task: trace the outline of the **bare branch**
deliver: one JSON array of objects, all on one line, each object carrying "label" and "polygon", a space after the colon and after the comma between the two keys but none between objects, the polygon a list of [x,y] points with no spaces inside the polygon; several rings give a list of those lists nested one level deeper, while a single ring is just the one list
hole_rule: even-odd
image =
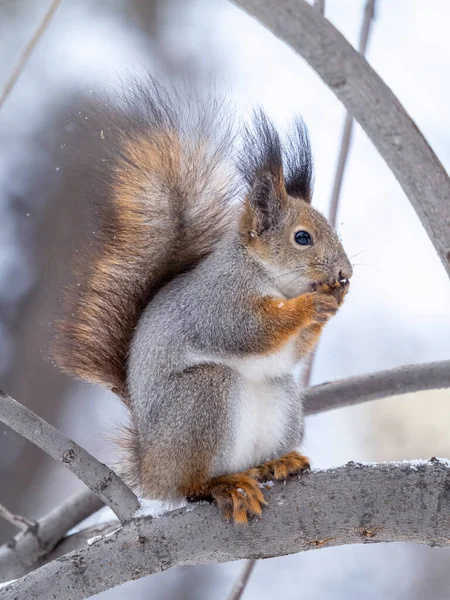
[{"label": "bare branch", "polygon": [[140,506],[137,497],[113,471],[41,418],[6,394],[0,388],[0,420],[68,468],[96,494],[104,503],[108,505],[122,522],[129,520]]},{"label": "bare branch", "polygon": [[0,517],[2,517],[10,523],[19,529],[25,531],[32,528],[36,526],[36,522],[29,520],[23,516],[17,515],[9,511],[7,508],[0,504]]},{"label": "bare branch", "polygon": [[[352,137],[353,123],[353,118],[351,114],[347,113],[345,120],[341,143],[340,151],[338,161],[330,203],[329,216],[329,221],[334,228],[336,225],[337,213],[339,204],[340,195]],[[366,52],[372,23],[374,18],[375,10],[375,0],[367,0],[365,8],[358,47],[358,51],[363,57]]]},{"label": "bare branch", "polygon": [[330,88],[367,133],[403,188],[422,222],[450,276],[450,181],[443,167],[425,139],[393,93],[367,62],[320,12],[303,0],[235,0],[235,2],[258,19],[277,36],[288,44],[302,56]]},{"label": "bare branch", "polygon": [[396,395],[400,395],[420,391],[450,388],[450,361],[442,361],[416,365],[411,365],[346,379],[330,383],[326,383],[312,387],[308,391],[305,403],[306,414],[314,414],[333,409],[357,404]]},{"label": "bare branch", "polygon": [[53,16],[61,2],[61,0],[53,0],[43,20],[35,32],[20,56],[15,67],[7,80],[5,85],[0,95],[0,109],[2,107],[25,67],[36,45],[46,30]]},{"label": "bare branch", "polygon": [[229,596],[228,595],[228,600],[240,600],[242,596],[246,586],[252,574],[257,562],[257,559],[248,559],[244,564],[243,568],[241,573],[237,579]]},{"label": "bare branch", "polygon": [[223,562],[245,558],[264,558],[289,554],[324,547],[358,543],[405,541],[444,547],[450,545],[450,466],[448,461],[433,459],[429,461],[396,464],[362,465],[351,463],[343,467],[303,474],[298,482],[290,481],[285,487],[278,482],[266,495],[269,504],[260,520],[255,520],[247,527],[240,527],[222,520],[214,506],[204,504],[174,511],[157,519],[138,518],[127,523],[119,530],[44,566],[2,588],[2,600],[12,600],[16,598],[57,598],[61,600],[81,600],[122,583],[166,570],[174,566]]},{"label": "bare branch", "polygon": [[66,501],[40,520],[36,522],[26,532],[16,535],[11,541],[0,548],[0,582],[18,578],[41,565],[45,556],[46,563],[48,553],[57,545],[70,529],[102,507],[104,503],[94,493],[87,489]]}]

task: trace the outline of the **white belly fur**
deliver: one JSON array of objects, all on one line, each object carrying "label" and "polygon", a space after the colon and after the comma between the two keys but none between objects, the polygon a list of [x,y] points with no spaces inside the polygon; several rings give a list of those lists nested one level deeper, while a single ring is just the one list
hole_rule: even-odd
[{"label": "white belly fur", "polygon": [[[241,471],[271,459],[275,457],[286,436],[286,430],[292,415],[293,397],[275,380],[270,378],[278,377],[288,374],[295,374],[296,366],[294,348],[295,340],[291,341],[280,351],[272,355],[251,357],[234,361],[228,363],[233,369],[239,372],[241,384],[236,402],[234,441],[233,447],[226,459],[226,469],[230,472]],[[301,402],[299,389],[297,402]]]}]

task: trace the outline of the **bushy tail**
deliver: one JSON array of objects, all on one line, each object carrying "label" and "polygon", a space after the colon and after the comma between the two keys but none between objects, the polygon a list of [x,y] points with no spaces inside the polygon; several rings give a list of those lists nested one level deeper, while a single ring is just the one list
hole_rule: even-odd
[{"label": "bushy tail", "polygon": [[235,182],[229,156],[233,135],[223,104],[213,93],[204,100],[169,89],[152,79],[147,83],[127,82],[120,97],[112,103],[100,100],[94,113],[83,117],[92,134],[99,136],[102,153],[93,158],[89,201],[96,221],[86,247],[76,260],[74,281],[67,290],[64,302],[64,317],[59,323],[54,355],[58,365],[66,372],[110,388],[127,402],[126,374],[128,350],[140,313],[155,293],[169,280],[194,266],[211,252],[229,228],[234,216]]}]

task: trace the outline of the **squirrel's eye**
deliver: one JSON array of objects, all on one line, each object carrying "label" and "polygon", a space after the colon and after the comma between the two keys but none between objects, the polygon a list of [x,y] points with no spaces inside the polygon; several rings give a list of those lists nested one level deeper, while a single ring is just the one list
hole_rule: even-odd
[{"label": "squirrel's eye", "polygon": [[311,245],[312,243],[312,239],[311,235],[307,232],[302,230],[295,233],[295,240],[297,244],[306,246],[307,245]]}]

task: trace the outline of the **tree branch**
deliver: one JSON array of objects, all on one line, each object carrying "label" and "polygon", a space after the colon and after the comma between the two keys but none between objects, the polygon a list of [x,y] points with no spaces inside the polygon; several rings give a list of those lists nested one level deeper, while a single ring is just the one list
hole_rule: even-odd
[{"label": "tree branch", "polygon": [[450,466],[448,461],[432,461],[394,464],[364,465],[350,463],[343,467],[304,474],[298,481],[290,481],[285,487],[278,482],[266,495],[269,504],[260,520],[255,520],[247,527],[240,527],[222,520],[214,506],[204,504],[174,511],[157,519],[138,518],[125,524],[121,529],[92,543],[88,546],[51,562],[2,588],[2,600],[13,600],[17,598],[57,598],[61,600],[82,600],[107,589],[175,566],[223,562],[245,558],[265,558],[284,555],[322,547],[359,543],[406,541],[442,547],[450,545]]},{"label": "tree branch", "polygon": [[0,517],[2,517],[14,526],[22,531],[26,531],[36,526],[36,522],[30,520],[20,515],[15,514],[9,511],[7,508],[0,504]]},{"label": "tree branch", "polygon": [[[419,365],[412,365],[316,386],[310,389],[305,400],[305,410],[308,415],[399,394],[435,389],[450,388],[450,360]],[[64,536],[68,530],[100,508],[101,502],[92,494],[87,491],[71,499],[38,522],[39,537],[41,544],[32,537],[32,532],[17,535],[10,543],[0,548],[0,582],[19,577],[51,558],[48,553]],[[71,538],[65,539],[55,556],[69,548],[82,547],[86,541],[82,532],[75,540]]]},{"label": "tree branch", "polygon": [[310,388],[305,399],[305,411],[307,415],[314,414],[333,409],[357,404],[378,399],[420,391],[450,388],[450,360],[416,365],[410,365],[337,381],[332,383],[326,383]]},{"label": "tree branch", "polygon": [[335,94],[366,132],[398,180],[421,220],[447,271],[450,276],[450,180],[443,167],[419,130],[390,89],[367,62],[320,12],[303,0],[233,0],[259,20],[278,37],[289,45],[303,57]]},{"label": "tree branch", "polygon": [[228,600],[240,600],[257,563],[257,559],[247,559],[244,564],[242,570],[233,587],[229,596],[228,595]]},{"label": "tree branch", "polygon": [[[339,155],[331,197],[328,220],[333,227],[336,227],[337,214],[342,185],[349,153],[353,129],[353,118],[351,114],[347,112],[343,130]],[[371,28],[375,13],[375,4],[376,0],[367,0],[364,11],[364,15],[359,38],[358,51],[362,56],[365,56],[369,39]]]},{"label": "tree branch", "polygon": [[102,501],[110,507],[120,520],[123,523],[130,519],[140,507],[137,497],[113,471],[41,418],[6,394],[0,388],[0,420],[68,468],[96,494]]},{"label": "tree branch", "polygon": [[24,532],[17,535],[8,543],[0,548],[0,582],[20,577],[44,563],[42,560],[61,540],[70,529],[101,508],[104,504],[94,493],[87,489],[70,498],[43,518],[35,523]]},{"label": "tree branch", "polygon": [[44,18],[18,59],[16,66],[7,80],[3,89],[0,95],[0,108],[2,107],[8,96],[16,83],[27,63],[35,47],[47,28],[53,16],[61,2],[61,0],[53,0]]}]

